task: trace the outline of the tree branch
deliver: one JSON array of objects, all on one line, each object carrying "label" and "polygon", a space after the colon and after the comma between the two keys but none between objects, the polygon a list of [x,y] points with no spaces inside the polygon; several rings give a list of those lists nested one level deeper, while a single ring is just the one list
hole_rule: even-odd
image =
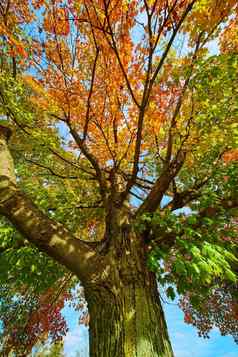
[{"label": "tree branch", "polygon": [[[38,209],[25,194],[20,191],[17,186],[12,157],[8,149],[7,142],[7,138],[10,130],[0,125],[0,214],[6,217],[27,240],[74,273],[83,281],[88,278],[92,278],[97,261],[97,257],[95,251],[89,248],[87,244],[74,237],[63,225],[49,218]],[[82,259],[79,261],[79,256]]]},{"label": "tree branch", "polygon": [[94,83],[96,71],[96,67],[99,54],[99,49],[100,48],[96,47],[96,53],[93,65],[92,71],[90,88],[87,101],[87,107],[85,123],[84,127],[83,136],[83,140],[85,140],[87,135],[89,122],[90,120],[91,99],[93,92]]},{"label": "tree branch", "polygon": [[94,179],[96,179],[96,175],[92,172],[89,171],[77,164],[66,158],[60,154],[56,151],[51,148],[48,148],[50,152],[60,159],[61,160],[66,163],[70,165],[87,174],[91,176],[93,176]]},{"label": "tree branch", "polygon": [[168,164],[164,165],[164,168],[160,176],[156,181],[150,192],[143,203],[138,209],[137,214],[143,214],[144,212],[148,212],[153,213],[157,209],[161,202],[163,196],[169,187],[170,183],[180,170],[185,160],[186,155],[186,151],[181,150],[172,161]]},{"label": "tree branch", "polygon": [[149,94],[151,90],[154,82],[159,72],[162,67],[170,49],[179,30],[185,19],[190,11],[191,11],[196,0],[193,0],[187,7],[183,14],[182,15],[176,27],[173,32],[171,37],[163,54],[150,82],[149,92]]},{"label": "tree branch", "polygon": [[70,130],[70,133],[74,139],[81,151],[91,164],[95,170],[97,179],[99,183],[100,191],[103,200],[106,205],[106,186],[107,188],[105,177],[104,179],[103,174],[98,162],[97,158],[91,153],[90,152],[86,146],[83,139],[81,139],[79,135],[75,129],[74,129],[69,120],[68,119],[67,124]]},{"label": "tree branch", "polygon": [[126,82],[127,87],[129,92],[130,93],[133,100],[137,107],[139,108],[140,106],[136,98],[132,88],[126,72],[120,57],[119,53],[112,29],[110,20],[110,16],[108,12],[108,6],[105,0],[103,1],[104,5],[105,17],[106,17],[107,23],[109,29],[110,35],[112,42],[111,42],[105,34],[105,37],[108,43],[113,50],[115,54],[117,59],[123,75]]},{"label": "tree branch", "polygon": [[51,174],[52,175],[62,179],[80,179],[80,177],[78,176],[72,176],[62,175],[56,172],[50,167],[44,165],[40,163],[30,159],[25,158],[26,161],[36,166],[44,169],[49,171]]},{"label": "tree branch", "polygon": [[[152,45],[152,40],[151,19],[152,13],[149,13],[149,9],[146,2],[145,3],[146,11],[148,20],[149,34],[149,58],[147,74],[143,94],[142,101],[139,107],[139,113],[138,124],[137,128],[135,149],[133,166],[132,170],[132,174],[130,179],[127,183],[125,190],[121,193],[120,202],[121,205],[125,199],[135,183],[137,175],[139,171],[139,164],[141,147],[143,126],[145,111],[152,89],[154,83],[158,74],[162,67],[177,34],[180,28],[186,17],[191,10],[196,0],[193,0],[187,7],[180,19],[175,29],[172,34],[167,46],[155,71],[151,79],[150,78],[150,74],[152,67],[152,63],[153,53],[155,49]],[[182,96],[181,98],[181,103],[178,104],[174,115],[176,119],[176,117],[180,109],[182,102]],[[186,83],[184,88],[186,88],[188,83]],[[175,120],[174,118],[173,120],[173,127]],[[189,82],[189,78],[188,80],[186,82]]]}]

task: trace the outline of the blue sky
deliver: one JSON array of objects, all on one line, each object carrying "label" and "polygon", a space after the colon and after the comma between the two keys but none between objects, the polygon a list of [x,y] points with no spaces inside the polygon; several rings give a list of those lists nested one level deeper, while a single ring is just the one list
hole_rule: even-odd
[{"label": "blue sky", "polygon": [[218,330],[213,330],[210,335],[210,339],[199,338],[197,334],[197,330],[193,327],[184,323],[183,320],[183,314],[181,310],[176,306],[172,305],[165,305],[164,307],[170,336],[175,354],[175,357],[238,357],[238,345],[236,345],[232,337],[228,336],[221,336]]},{"label": "blue sky", "polygon": [[[238,357],[238,345],[236,345],[232,337],[228,336],[221,336],[218,330],[213,330],[210,339],[204,339],[198,337],[196,329],[191,326],[184,323],[183,320],[183,313],[175,304],[164,304],[164,308],[168,325],[169,332],[173,347],[174,352],[176,357]],[[67,357],[75,357],[76,351],[80,352],[78,357],[88,357],[88,328],[78,324],[79,314],[70,308],[65,308],[64,313],[69,325],[69,331],[64,341],[65,355]]]}]

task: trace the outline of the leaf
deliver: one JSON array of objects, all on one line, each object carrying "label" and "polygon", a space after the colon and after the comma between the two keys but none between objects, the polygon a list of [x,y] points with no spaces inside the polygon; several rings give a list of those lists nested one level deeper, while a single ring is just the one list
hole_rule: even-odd
[{"label": "leaf", "polygon": [[172,300],[174,300],[176,296],[175,292],[174,291],[173,287],[169,286],[166,290],[166,294],[168,297],[169,298]]}]

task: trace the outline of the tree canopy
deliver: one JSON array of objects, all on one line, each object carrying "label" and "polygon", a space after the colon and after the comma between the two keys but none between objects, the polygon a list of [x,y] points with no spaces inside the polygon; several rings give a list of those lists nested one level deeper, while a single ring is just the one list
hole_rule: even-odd
[{"label": "tree canopy", "polygon": [[[41,243],[37,244],[36,220],[28,227],[36,238],[29,239],[27,224],[21,225],[0,198],[0,281],[0,309],[3,328],[0,332],[1,340],[5,350],[29,351],[37,341],[49,338],[57,341],[65,334],[67,327],[60,313],[65,301],[74,299],[71,289],[79,282],[71,273],[82,274],[61,251],[64,234],[69,231],[72,237],[69,244],[88,256],[89,260],[81,262],[91,270],[98,269],[94,265],[94,253],[109,246],[118,209],[120,222],[131,223],[138,234],[144,238],[148,265],[172,301],[178,293],[186,322],[197,326],[201,335],[206,337],[212,327],[217,326],[223,334],[232,334],[237,340],[238,322],[237,287],[238,137],[238,91],[237,86],[238,64],[238,1],[200,0],[130,0],[3,0],[0,5],[0,117],[0,131],[7,139],[15,167],[15,183],[21,192],[23,197],[27,196],[34,204],[32,212],[38,207],[44,216],[43,226],[61,233],[59,247],[44,248],[48,244],[41,231]],[[0,156],[0,177],[8,177],[8,165],[5,150]],[[77,308],[86,308],[83,301],[77,303]]]}]

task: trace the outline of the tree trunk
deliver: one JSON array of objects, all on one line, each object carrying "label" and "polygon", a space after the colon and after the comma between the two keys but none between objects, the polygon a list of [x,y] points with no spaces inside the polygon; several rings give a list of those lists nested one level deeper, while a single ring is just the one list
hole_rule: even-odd
[{"label": "tree trunk", "polygon": [[165,320],[159,297],[155,275],[149,272],[146,266],[145,254],[142,254],[140,237],[136,239],[131,239],[131,236],[123,240],[115,240],[119,242],[118,249],[114,247],[113,259],[111,260],[110,269],[113,273],[102,283],[93,284],[85,287],[85,293],[88,304],[90,316],[89,330],[90,338],[90,357],[174,357],[168,334]]},{"label": "tree trunk", "polygon": [[109,289],[106,287],[97,287],[94,291],[92,290],[87,294],[90,317],[90,357],[172,357],[173,353],[169,339],[163,312],[155,284],[152,286],[146,282],[145,285],[137,283],[123,286],[116,293],[116,289]]}]

